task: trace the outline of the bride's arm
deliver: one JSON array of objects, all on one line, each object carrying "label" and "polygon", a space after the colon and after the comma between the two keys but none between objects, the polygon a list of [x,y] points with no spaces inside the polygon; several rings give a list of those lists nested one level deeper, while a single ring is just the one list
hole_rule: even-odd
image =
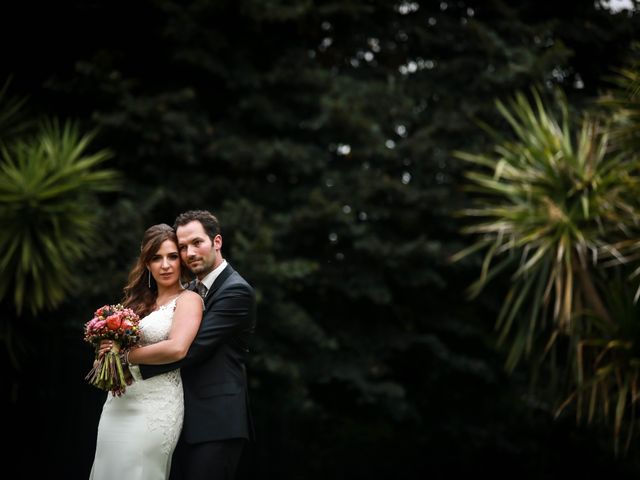
[{"label": "bride's arm", "polygon": [[196,292],[186,291],[181,294],[176,303],[172,325],[168,339],[157,343],[129,350],[128,359],[129,364],[149,364],[153,365],[170,363],[184,358],[197,332],[201,322],[203,311],[203,303],[201,298]]}]

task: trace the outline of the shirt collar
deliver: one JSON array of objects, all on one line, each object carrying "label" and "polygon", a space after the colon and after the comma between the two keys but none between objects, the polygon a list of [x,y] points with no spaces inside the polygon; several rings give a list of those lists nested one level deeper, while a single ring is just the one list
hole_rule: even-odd
[{"label": "shirt collar", "polygon": [[227,265],[227,260],[223,259],[222,263],[200,281],[207,287],[207,291],[211,289],[211,287],[215,280],[224,269]]}]

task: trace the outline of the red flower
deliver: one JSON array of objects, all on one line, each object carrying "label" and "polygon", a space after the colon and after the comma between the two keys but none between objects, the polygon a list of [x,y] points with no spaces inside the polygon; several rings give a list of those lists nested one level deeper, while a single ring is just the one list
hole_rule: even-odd
[{"label": "red flower", "polygon": [[120,326],[122,322],[122,320],[121,316],[117,313],[114,314],[106,318],[106,322],[109,329],[112,330],[116,330],[121,327]]}]

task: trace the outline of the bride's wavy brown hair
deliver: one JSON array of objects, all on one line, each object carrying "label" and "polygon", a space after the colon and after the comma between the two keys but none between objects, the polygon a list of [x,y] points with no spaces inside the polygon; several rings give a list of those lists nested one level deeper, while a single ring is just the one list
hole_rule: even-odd
[{"label": "bride's wavy brown hair", "polygon": [[142,239],[140,256],[131,270],[128,277],[128,282],[124,289],[124,299],[122,303],[125,307],[130,308],[142,318],[153,311],[157,296],[157,285],[154,279],[150,274],[147,265],[159,249],[164,241],[169,240],[174,242],[178,249],[178,241],[174,229],[165,223],[151,226],[145,232]]}]

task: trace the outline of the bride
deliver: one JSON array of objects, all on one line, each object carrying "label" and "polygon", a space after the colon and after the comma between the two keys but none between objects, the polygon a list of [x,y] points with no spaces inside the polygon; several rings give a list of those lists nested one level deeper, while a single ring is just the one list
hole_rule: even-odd
[{"label": "bride", "polygon": [[[143,381],[138,366],[129,365],[134,381],[121,396],[108,395],[103,407],[98,427],[96,449],[90,480],[120,479],[135,480],[163,480],[169,477],[172,456],[182,428],[184,409],[182,383],[179,368]],[[163,364],[183,359],[198,330],[202,318],[203,302],[199,294],[183,289],[181,282],[181,267],[176,235],[170,225],[160,224],[149,227],[143,237],[140,256],[129,274],[123,305],[135,311],[140,317],[140,347],[136,349],[136,359],[147,364]]]}]

